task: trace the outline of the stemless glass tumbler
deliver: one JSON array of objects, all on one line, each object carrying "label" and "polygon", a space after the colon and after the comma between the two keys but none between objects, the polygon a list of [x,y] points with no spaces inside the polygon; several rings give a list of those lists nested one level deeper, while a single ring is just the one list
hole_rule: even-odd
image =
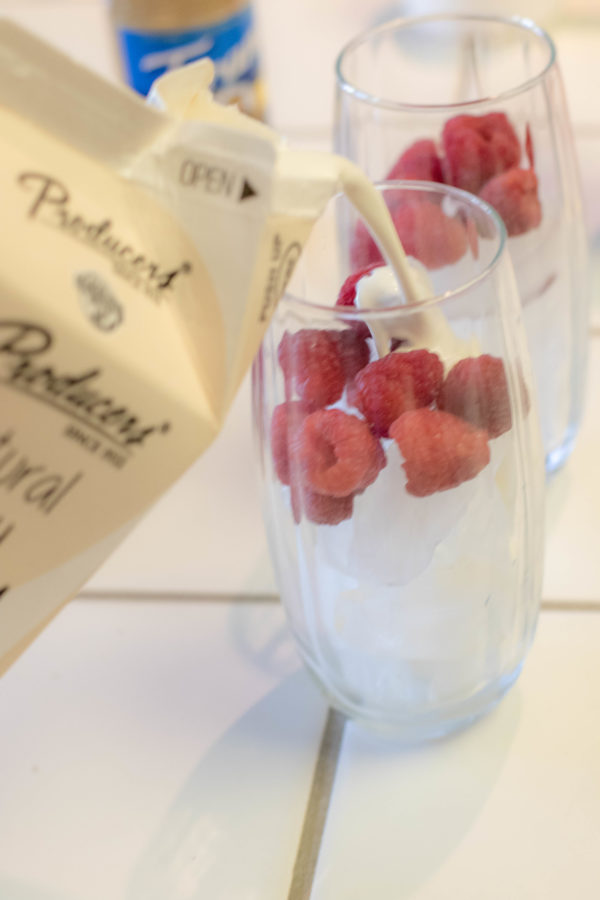
[{"label": "stemless glass tumbler", "polygon": [[478,195],[494,206],[506,224],[538,393],[547,472],[552,472],[564,462],[572,448],[581,417],[587,353],[588,298],[587,244],[584,232],[577,168],[555,48],[548,34],[526,19],[440,15],[391,22],[360,36],[347,45],[337,60],[336,149],[362,166],[373,179],[414,178],[448,183]]},{"label": "stemless glass tumbler", "polygon": [[277,308],[253,368],[254,415],[263,476],[265,523],[282,601],[301,656],[333,705],[359,721],[412,742],[435,737],[462,726],[491,707],[515,680],[534,632],[540,592],[542,557],[543,455],[520,309],[502,223],[491,207],[466,192],[442,185],[391,182],[379,185],[408,253],[418,301],[406,304],[370,233],[342,195],[333,200],[313,231],[288,288]]}]

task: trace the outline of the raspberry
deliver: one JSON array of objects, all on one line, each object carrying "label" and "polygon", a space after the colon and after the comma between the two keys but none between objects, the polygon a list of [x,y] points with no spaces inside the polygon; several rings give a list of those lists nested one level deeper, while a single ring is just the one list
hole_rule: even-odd
[{"label": "raspberry", "polygon": [[376,436],[387,436],[391,423],[406,411],[431,404],[435,399],[443,382],[444,372],[442,363],[437,355],[426,350],[420,349],[407,352],[392,353],[367,365],[358,375],[348,391],[348,401],[357,407],[367,420]]},{"label": "raspberry", "polygon": [[[438,204],[428,200],[412,201],[396,206],[391,212],[392,219],[397,232],[407,254],[419,260],[430,270],[454,263],[463,256],[467,249],[467,235],[464,225],[456,218],[448,217]],[[353,265],[362,266],[382,264],[383,258],[374,241],[363,223],[358,222],[350,253]]]},{"label": "raspberry", "polygon": [[[338,345],[338,350],[344,373],[346,383],[350,382],[357,374],[361,370],[368,364],[370,357],[370,352],[366,337],[363,333],[355,329],[346,329],[342,331],[330,332],[335,335]],[[370,333],[366,328],[368,337]]]},{"label": "raspberry", "polygon": [[305,415],[301,405],[298,401],[289,401],[276,406],[273,412],[270,431],[271,441],[271,448],[276,475],[283,484],[289,485],[291,479],[289,450],[295,434],[301,425]]},{"label": "raspberry", "polygon": [[374,269],[382,265],[381,262],[366,265],[346,278],[340,289],[335,305],[348,306],[355,306],[357,283]]},{"label": "raspberry", "polygon": [[455,364],[446,377],[437,401],[438,407],[463,419],[475,426],[485,429],[491,438],[495,438],[511,428],[512,420],[510,400],[504,363],[500,358],[489,355],[483,355],[478,357],[464,359]]},{"label": "raspberry", "polygon": [[378,442],[365,423],[356,417],[337,409],[316,411],[307,416],[297,434],[294,447],[298,460],[303,486],[320,493],[340,498],[364,489],[375,479],[381,467],[381,457]]},{"label": "raspberry", "polygon": [[292,334],[286,331],[279,345],[278,357],[286,382],[286,389],[290,392],[295,389],[303,408],[309,412],[336,402],[342,394],[346,381],[337,339],[332,336],[333,332],[321,329],[304,329]]},{"label": "raspberry", "polygon": [[443,183],[442,165],[436,149],[435,143],[431,140],[423,139],[415,142],[403,152],[386,176],[386,180],[419,180]]},{"label": "raspberry", "polygon": [[363,480],[362,485],[355,493],[360,494],[375,481],[380,471],[386,466],[387,462],[385,452],[380,442],[376,439],[375,446],[375,453],[371,465],[368,469]]},{"label": "raspberry", "polygon": [[[355,380],[348,382],[346,389],[346,396],[348,405],[356,408],[360,410],[360,394]],[[381,432],[377,432],[376,429],[371,429],[379,435],[381,435]]]},{"label": "raspberry", "polygon": [[369,271],[377,267],[385,264],[382,255],[380,251],[364,223],[360,219],[356,224],[355,232],[351,242],[350,251],[350,257],[352,265],[356,268],[362,271]]},{"label": "raspberry", "polygon": [[482,186],[491,178],[517,165],[522,154],[518,138],[506,115],[500,111],[482,116],[459,115],[447,121],[442,131],[442,143],[445,155],[444,166],[445,180],[449,183],[472,193],[478,193]]},{"label": "raspberry", "polygon": [[383,361],[387,370],[391,376],[405,382],[408,370],[408,382],[414,395],[417,406],[429,405],[436,397],[443,381],[444,373],[443,365],[437,354],[425,349],[417,349],[411,351],[389,354]]},{"label": "raspberry", "polygon": [[353,510],[353,494],[342,497],[321,494],[305,489],[302,493],[302,507],[307,518],[317,524],[335,525],[347,519],[351,518]]},{"label": "raspberry", "polygon": [[[336,306],[356,307],[356,302],[357,284],[361,279],[367,275],[374,269],[382,265],[382,261],[365,266],[356,271],[346,278],[341,288],[336,301]],[[367,340],[371,335],[369,328],[364,322],[357,320],[351,320],[346,323],[364,340]]]},{"label": "raspberry", "polygon": [[430,270],[454,263],[464,255],[467,249],[467,235],[464,226],[458,219],[447,216],[438,204],[428,201],[399,208],[394,217],[394,223],[407,254],[419,260]]},{"label": "raspberry", "polygon": [[540,224],[542,215],[537,189],[538,185],[537,178],[532,169],[526,169],[515,168],[494,177],[486,183],[480,192],[480,197],[494,207],[504,222],[509,236],[521,235]]},{"label": "raspberry", "polygon": [[291,499],[293,515],[296,523],[300,523],[303,511],[307,519],[317,524],[334,525],[352,517],[353,505],[355,495],[365,490],[376,478],[379,472],[386,464],[385,453],[380,443],[376,441],[376,451],[372,464],[367,471],[361,487],[357,492],[340,497],[319,493],[301,485],[298,480],[294,480],[291,485]]},{"label": "raspberry", "polygon": [[353,510],[354,493],[343,497],[335,497],[318,493],[302,486],[297,480],[291,483],[291,506],[295,524],[300,524],[303,512],[308,520],[318,524],[324,524],[335,525],[346,519],[351,518]]},{"label": "raspberry", "polygon": [[425,408],[405,412],[390,426],[390,434],[397,444],[404,459],[403,465],[407,476],[406,490],[409,494],[420,497],[453,488],[474,477],[489,463],[490,455],[486,431],[476,428],[447,412]]}]

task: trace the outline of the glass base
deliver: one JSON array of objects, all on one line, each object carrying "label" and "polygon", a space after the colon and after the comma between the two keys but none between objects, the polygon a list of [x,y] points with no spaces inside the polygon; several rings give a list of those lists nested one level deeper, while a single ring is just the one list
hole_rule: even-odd
[{"label": "glass base", "polygon": [[560,446],[548,452],[545,458],[545,467],[547,476],[550,477],[564,465],[572,452],[574,448],[577,430],[573,425],[567,430],[565,438]]},{"label": "glass base", "polygon": [[325,686],[311,665],[305,660],[310,673],[332,706],[343,713],[357,725],[372,733],[391,739],[403,746],[411,746],[443,738],[466,728],[488,713],[497,705],[519,676],[522,666],[522,661],[511,672],[500,677],[466,699],[445,705],[442,709],[432,710],[421,715],[397,716],[380,712],[372,712],[355,706],[331,691]]}]

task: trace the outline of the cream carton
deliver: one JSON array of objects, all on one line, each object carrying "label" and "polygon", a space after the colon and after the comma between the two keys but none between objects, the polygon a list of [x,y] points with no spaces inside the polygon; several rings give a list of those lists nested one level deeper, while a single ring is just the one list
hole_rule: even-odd
[{"label": "cream carton", "polygon": [[291,151],[265,126],[214,102],[208,87],[212,73],[208,62],[160,78],[147,105],[134,94],[110,85],[10,23],[0,21],[0,406],[0,671],[15,656],[89,576],[154,500],[198,457],[216,436],[315,220],[332,194],[344,189],[376,227],[387,256],[399,272],[405,262],[381,198],[352,164],[332,155]]}]

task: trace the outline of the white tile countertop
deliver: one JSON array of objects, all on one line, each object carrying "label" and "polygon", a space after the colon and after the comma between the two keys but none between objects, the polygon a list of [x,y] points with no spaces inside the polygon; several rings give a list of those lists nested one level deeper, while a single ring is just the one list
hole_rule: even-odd
[{"label": "white tile countertop", "polygon": [[[555,15],[546,22],[556,40],[569,99],[584,186],[588,229],[596,252],[587,409],[575,452],[548,487],[546,557],[542,612],[535,642],[517,685],[490,716],[451,739],[409,752],[366,734],[330,710],[298,660],[278,602],[262,524],[252,442],[249,382],[244,383],[220,437],[200,461],[168,492],[83,589],[0,681],[0,900],[418,900],[594,900],[599,896],[600,806],[600,334],[600,102],[589,86],[600,84],[600,8],[579,0],[577,21]],[[402,7],[400,3],[340,0],[257,0],[273,124],[299,144],[326,148],[330,138],[333,60],[342,43],[365,26]],[[0,0],[0,10],[110,78],[118,78],[105,4],[99,0]]]},{"label": "white tile countertop", "polygon": [[214,900],[286,896],[327,708],[301,668],[285,629],[280,605],[274,602],[179,601],[165,597],[161,601],[89,600],[72,602],[0,682],[0,719],[5,737],[0,748],[0,892],[1,900],[67,900],[159,900],[208,897]]},{"label": "white tile countertop", "polygon": [[518,684],[493,713],[470,729],[441,744],[404,753],[358,731],[353,725],[346,728],[312,900],[361,900],[368,897],[420,900],[543,900],[568,897],[590,900],[598,896],[597,854],[600,847],[600,718],[592,713],[598,692],[600,623],[598,612],[588,613],[543,613],[535,645]]}]

